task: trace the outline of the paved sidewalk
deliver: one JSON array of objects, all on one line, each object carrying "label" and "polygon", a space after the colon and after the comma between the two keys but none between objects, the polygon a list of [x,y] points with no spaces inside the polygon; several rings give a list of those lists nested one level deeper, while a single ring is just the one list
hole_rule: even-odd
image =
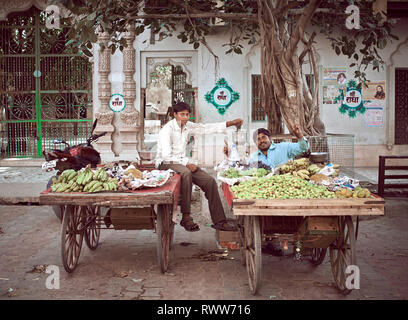
[{"label": "paved sidewalk", "polygon": [[[246,269],[241,264],[239,251],[229,251],[227,255],[213,253],[218,250],[215,238],[215,230],[209,227],[210,223],[206,198],[202,196],[193,206],[193,216],[202,230],[190,234],[177,224],[175,231],[175,241],[170,256],[169,271],[165,274],[161,274],[157,265],[156,250],[157,235],[151,230],[124,231],[112,230],[101,230],[100,244],[97,250],[91,252],[83,242],[78,268],[71,274],[66,273],[62,265],[60,253],[60,224],[49,206],[14,206],[0,205],[0,299],[167,299],[208,299],[213,300],[238,299],[260,299],[264,300],[285,299],[338,299],[343,300],[366,299],[408,299],[408,232],[408,199],[386,199],[386,217],[365,217],[360,224],[357,246],[357,261],[361,274],[360,290],[356,290],[346,297],[339,294],[334,286],[328,253],[322,265],[313,267],[306,256],[301,262],[294,262],[292,247],[282,257],[262,254],[262,285],[257,296],[250,295]],[[20,168],[4,169],[0,167],[0,193],[21,194],[30,182],[45,187],[49,174],[40,176],[40,168]],[[60,290],[47,290],[45,285],[48,274],[44,272],[32,272],[34,266],[57,265],[60,269]],[[32,190],[34,196],[43,189]]]}]

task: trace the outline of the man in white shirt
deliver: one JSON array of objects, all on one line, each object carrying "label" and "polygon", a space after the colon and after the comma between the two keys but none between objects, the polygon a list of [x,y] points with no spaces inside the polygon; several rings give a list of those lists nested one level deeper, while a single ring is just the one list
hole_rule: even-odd
[{"label": "man in white shirt", "polygon": [[199,226],[195,223],[191,217],[191,195],[193,183],[199,186],[205,193],[206,198],[208,199],[210,212],[213,223],[212,227],[216,229],[227,231],[232,231],[236,229],[233,225],[227,222],[226,218],[218,191],[218,187],[215,179],[193,163],[189,162],[189,158],[185,155],[189,134],[200,134],[225,133],[227,127],[234,126],[240,128],[243,123],[243,119],[237,119],[225,122],[205,124],[189,122],[190,112],[190,106],[182,101],[173,106],[173,111],[174,119],[170,121],[160,130],[158,143],[157,154],[155,161],[156,168],[163,170],[171,169],[177,172],[181,175],[181,205],[182,219],[180,223],[187,231],[199,231]]}]

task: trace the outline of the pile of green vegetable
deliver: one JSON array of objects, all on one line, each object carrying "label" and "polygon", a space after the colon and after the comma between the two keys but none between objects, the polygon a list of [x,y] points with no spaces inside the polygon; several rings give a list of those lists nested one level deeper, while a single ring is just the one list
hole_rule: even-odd
[{"label": "pile of green vegetable", "polygon": [[286,174],[282,175],[275,175],[268,177],[263,177],[253,180],[247,181],[231,187],[232,190],[238,199],[301,199],[324,198],[336,198],[336,195],[332,192],[326,189],[326,187],[314,185],[303,179],[295,177],[290,174]]},{"label": "pile of green vegetable", "polygon": [[229,168],[229,169],[225,171],[220,175],[227,178],[238,178],[246,176],[261,177],[263,177],[267,175],[267,174],[271,172],[263,168],[253,168],[246,170],[238,170],[234,168]]}]

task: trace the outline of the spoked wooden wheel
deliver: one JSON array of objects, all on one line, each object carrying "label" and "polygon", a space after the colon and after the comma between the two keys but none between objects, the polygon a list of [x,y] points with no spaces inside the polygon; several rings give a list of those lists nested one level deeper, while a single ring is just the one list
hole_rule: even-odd
[{"label": "spoked wooden wheel", "polygon": [[311,263],[316,266],[321,264],[324,260],[325,256],[326,256],[327,248],[312,248],[311,255]]},{"label": "spoked wooden wheel", "polygon": [[170,242],[171,238],[170,231],[170,223],[172,222],[170,216],[170,211],[168,205],[158,205],[157,215],[156,222],[156,230],[158,238],[157,245],[157,251],[159,266],[162,273],[166,272],[168,267],[169,257]]},{"label": "spoked wooden wheel", "polygon": [[244,221],[244,216],[238,216],[238,222],[237,220],[238,226],[238,231],[240,247],[241,258],[241,262],[244,267],[246,264],[246,247],[245,240]]},{"label": "spoked wooden wheel", "polygon": [[61,252],[63,264],[66,271],[70,273],[73,272],[77,265],[81,250],[83,240],[84,230],[84,220],[83,216],[85,207],[71,205],[67,205],[64,214],[62,226],[61,237]]},{"label": "spoked wooden wheel", "polygon": [[100,236],[100,227],[99,223],[100,213],[100,209],[99,207],[91,206],[87,206],[85,210],[86,214],[84,214],[85,223],[84,221],[85,229],[84,233],[85,235],[85,241],[89,249],[94,250],[98,247],[99,240]]},{"label": "spoked wooden wheel", "polygon": [[356,264],[356,259],[355,236],[354,227],[353,222],[350,216],[345,217],[339,217],[339,235],[337,239],[330,245],[330,259],[332,272],[337,286],[341,293],[345,295],[349,294],[352,290],[346,287],[346,270],[347,266],[354,265]]},{"label": "spoked wooden wheel", "polygon": [[262,261],[261,252],[261,235],[260,230],[259,217],[255,216],[245,216],[244,230],[245,234],[246,252],[246,267],[248,275],[249,285],[251,291],[253,295],[255,295],[260,286],[261,274]]}]

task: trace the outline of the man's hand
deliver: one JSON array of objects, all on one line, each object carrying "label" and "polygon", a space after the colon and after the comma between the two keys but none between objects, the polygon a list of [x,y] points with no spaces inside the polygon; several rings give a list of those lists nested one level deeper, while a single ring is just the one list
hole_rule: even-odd
[{"label": "man's hand", "polygon": [[187,164],[186,166],[190,171],[194,173],[196,170],[197,172],[198,167],[196,165],[192,164]]},{"label": "man's hand", "polygon": [[226,126],[228,127],[232,126],[236,126],[237,129],[240,129],[243,123],[243,120],[239,118],[229,121],[227,121]]}]

